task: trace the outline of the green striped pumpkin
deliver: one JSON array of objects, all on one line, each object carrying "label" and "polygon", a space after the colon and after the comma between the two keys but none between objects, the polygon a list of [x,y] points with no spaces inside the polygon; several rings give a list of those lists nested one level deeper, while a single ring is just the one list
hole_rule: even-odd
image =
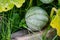
[{"label": "green striped pumpkin", "polygon": [[48,4],[54,1],[55,0],[39,0],[43,3]]},{"label": "green striped pumpkin", "polygon": [[33,31],[39,31],[40,30],[47,24],[48,20],[48,15],[46,11],[39,7],[34,7],[30,8],[27,12],[25,16],[26,23],[29,29]]}]

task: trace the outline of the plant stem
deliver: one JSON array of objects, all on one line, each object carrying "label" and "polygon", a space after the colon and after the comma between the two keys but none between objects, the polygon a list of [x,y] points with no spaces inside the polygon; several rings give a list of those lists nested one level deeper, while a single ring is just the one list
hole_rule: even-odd
[{"label": "plant stem", "polygon": [[60,0],[58,0],[58,6],[60,6]]},{"label": "plant stem", "polygon": [[10,22],[9,19],[6,27],[7,31],[6,32],[6,40],[11,40],[11,33],[10,26]]},{"label": "plant stem", "polygon": [[11,22],[10,18],[11,14],[10,15],[11,11],[9,11],[8,18],[6,26],[6,40],[11,40],[11,23],[10,20]]},{"label": "plant stem", "polygon": [[51,40],[55,40],[57,38],[57,34],[56,36]]},{"label": "plant stem", "polygon": [[50,28],[50,25],[48,25],[47,29],[45,31],[42,36],[42,38],[43,40],[47,40],[46,37],[46,35]]},{"label": "plant stem", "polygon": [[27,11],[32,5],[33,0],[30,0],[29,5],[27,9],[24,9]]},{"label": "plant stem", "polygon": [[[4,19],[3,20],[2,18],[2,23],[1,32],[1,36],[2,36],[1,40],[5,40],[5,29],[4,31],[5,28],[4,23]],[[4,13],[3,14],[3,18],[4,18]]]}]

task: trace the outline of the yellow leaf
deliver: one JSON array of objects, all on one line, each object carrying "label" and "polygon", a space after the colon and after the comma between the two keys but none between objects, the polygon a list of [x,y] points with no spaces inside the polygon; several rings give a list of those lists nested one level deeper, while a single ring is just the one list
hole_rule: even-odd
[{"label": "yellow leaf", "polygon": [[20,8],[23,4],[25,1],[26,0],[0,0],[0,12],[7,11],[13,8],[14,6],[14,5],[18,8]]},{"label": "yellow leaf", "polygon": [[13,8],[14,6],[14,4],[9,0],[0,0],[0,12],[7,11]]},{"label": "yellow leaf", "polygon": [[12,0],[12,2],[15,6],[16,5],[17,8],[20,8],[23,4],[25,1],[26,0]]},{"label": "yellow leaf", "polygon": [[60,9],[58,9],[58,10],[55,17],[51,22],[50,25],[53,27],[51,28],[55,28],[57,31],[57,35],[59,35],[60,37]]},{"label": "yellow leaf", "polygon": [[60,26],[59,23],[59,18],[57,14],[54,19],[51,21],[50,25],[54,28],[58,28]]},{"label": "yellow leaf", "polygon": [[60,28],[58,29],[57,30],[57,35],[59,35],[60,37]]}]

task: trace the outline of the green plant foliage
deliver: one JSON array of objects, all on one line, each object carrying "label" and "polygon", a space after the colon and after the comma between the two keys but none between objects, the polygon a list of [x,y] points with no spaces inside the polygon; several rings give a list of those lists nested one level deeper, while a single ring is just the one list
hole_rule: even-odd
[{"label": "green plant foliage", "polygon": [[60,7],[60,0],[58,0],[58,4]]},{"label": "green plant foliage", "polygon": [[12,32],[15,32],[19,27],[20,29],[19,25],[20,21],[20,17],[19,14],[15,13],[13,13],[12,18],[11,16],[9,20],[11,20],[11,28]]}]

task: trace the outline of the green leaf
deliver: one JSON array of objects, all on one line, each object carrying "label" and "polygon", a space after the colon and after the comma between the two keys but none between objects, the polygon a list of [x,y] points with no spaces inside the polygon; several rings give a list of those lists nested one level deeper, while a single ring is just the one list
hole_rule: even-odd
[{"label": "green leaf", "polygon": [[60,7],[60,0],[58,0],[58,4]]}]

